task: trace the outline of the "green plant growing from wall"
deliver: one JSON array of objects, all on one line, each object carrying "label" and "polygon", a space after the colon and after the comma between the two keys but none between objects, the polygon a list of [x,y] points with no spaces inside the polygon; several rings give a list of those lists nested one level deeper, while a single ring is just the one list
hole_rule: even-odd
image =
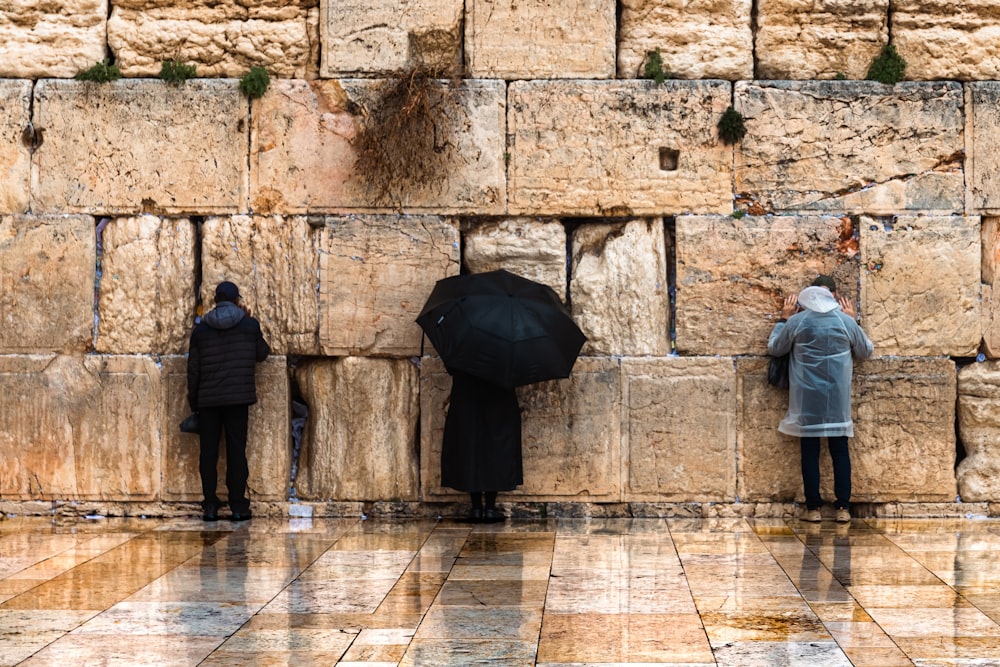
[{"label": "green plant growing from wall", "polygon": [[847,80],[847,76],[842,72],[837,72],[834,77],[834,80],[841,81]]},{"label": "green plant growing from wall", "polygon": [[110,64],[106,58],[104,61],[97,63],[88,69],[78,73],[74,78],[80,81],[99,83],[108,83],[122,78],[122,73],[117,65]]},{"label": "green plant growing from wall", "polygon": [[167,60],[162,63],[159,75],[160,79],[169,84],[175,86],[179,86],[187,80],[196,77],[196,69],[194,65],[185,64],[172,60]]},{"label": "green plant growing from wall", "polygon": [[239,88],[242,93],[251,100],[260,98],[264,95],[268,88],[270,83],[270,78],[266,70],[262,67],[258,66],[254,66],[240,79]]},{"label": "green plant growing from wall", "polygon": [[723,114],[718,123],[718,127],[719,135],[724,144],[731,145],[736,143],[744,137],[747,131],[744,117],[731,106]]},{"label": "green plant growing from wall", "polygon": [[905,61],[898,53],[894,45],[886,44],[882,49],[879,55],[874,59],[869,68],[866,76],[867,80],[876,81],[885,84],[892,85],[903,80],[906,65]]},{"label": "green plant growing from wall", "polygon": [[659,47],[653,51],[647,52],[642,78],[655,80],[656,84],[662,84],[670,76],[669,72],[664,69],[662,57]]},{"label": "green plant growing from wall", "polygon": [[746,211],[737,209],[733,211],[730,215],[733,219],[739,220],[746,216]]}]

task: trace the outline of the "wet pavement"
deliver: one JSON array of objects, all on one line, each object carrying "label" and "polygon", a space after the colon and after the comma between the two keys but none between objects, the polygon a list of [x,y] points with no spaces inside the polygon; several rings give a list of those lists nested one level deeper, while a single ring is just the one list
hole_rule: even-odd
[{"label": "wet pavement", "polygon": [[120,666],[329,665],[364,667],[455,665],[677,665],[860,667],[1000,665],[1000,520],[854,520],[852,524],[808,524],[782,519],[556,519],[476,526],[448,520],[272,519],[207,524],[195,519],[82,519],[59,526],[44,518],[14,517],[0,521],[0,665]]}]

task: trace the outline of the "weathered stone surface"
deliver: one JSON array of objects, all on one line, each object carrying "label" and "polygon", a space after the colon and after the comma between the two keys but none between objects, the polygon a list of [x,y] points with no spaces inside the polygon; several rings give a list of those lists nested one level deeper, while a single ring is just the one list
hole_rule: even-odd
[{"label": "weathered stone surface", "polygon": [[[249,472],[248,494],[252,503],[288,500],[291,471],[292,447],[290,432],[290,386],[286,357],[273,355],[257,366],[256,379],[258,402],[250,408],[247,450]],[[186,356],[171,356],[162,358],[162,377],[159,399],[163,411],[159,426],[162,437],[162,499],[168,501],[202,501],[199,467],[199,435],[180,433],[178,425],[191,411],[187,403]],[[217,493],[220,499],[227,499],[224,437],[220,447]]]},{"label": "weathered stone surface", "polygon": [[[512,492],[502,494],[501,500],[570,501],[614,502],[621,499],[620,405],[621,381],[618,361],[607,358],[579,358],[569,379],[542,383],[519,388],[518,395],[522,411],[522,442],[524,485]],[[441,444],[451,385],[451,380],[439,359],[423,356],[420,371],[421,440],[420,453],[421,495],[424,500],[442,500],[464,495],[440,485],[440,464]]]},{"label": "weathered stone surface", "polygon": [[71,77],[106,58],[105,36],[108,11],[108,0],[21,0],[0,5],[0,77],[33,79],[47,77]]},{"label": "weathered stone surface", "polygon": [[131,215],[139,212],[167,214],[240,212],[246,209],[247,107],[235,80],[193,80],[178,88],[157,80],[123,80],[101,85],[72,81],[42,80],[35,85],[34,130],[44,132],[44,140],[32,156],[32,206],[35,211],[61,213],[72,212]]},{"label": "weathered stone surface", "polygon": [[833,275],[843,295],[856,297],[859,270],[857,241],[854,225],[848,217],[815,216],[749,216],[736,220],[728,216],[681,216],[676,219],[676,347],[683,354],[766,354],[767,340],[779,314],[784,296],[797,293],[820,274]]},{"label": "weathered stone surface", "polygon": [[997,39],[1000,29],[996,4],[990,0],[966,0],[960,3],[943,2],[932,0],[904,0],[892,3],[892,41],[907,64],[905,74],[907,79],[920,80],[948,79],[965,81],[976,80],[994,80],[1000,78],[1000,44]]},{"label": "weathered stone surface", "polygon": [[186,351],[188,338],[195,314],[196,301],[195,266],[195,224],[186,218],[164,219],[153,216],[112,219],[101,232],[101,274],[98,293],[98,327],[95,347],[97,351],[112,354],[179,354]]},{"label": "weathered stone surface", "polygon": [[967,455],[959,464],[956,470],[959,494],[964,501],[995,501],[1000,499],[1000,362],[991,361],[969,365],[958,371],[958,429],[960,441]]},{"label": "weathered stone surface", "polygon": [[971,213],[1000,214],[1000,82],[987,81],[967,84],[965,88],[965,124],[967,153],[965,161],[966,181],[966,210]]},{"label": "weathered stone surface", "polygon": [[[925,502],[952,501],[955,497],[955,406],[956,384],[954,363],[946,359],[882,358],[856,363],[852,395],[856,436],[850,440],[854,502]],[[787,409],[787,392],[766,385],[767,359],[737,359],[740,399],[738,496],[742,502],[803,498],[798,439],[777,433],[777,425]],[[833,500],[832,470],[824,439],[821,456],[821,489],[824,499]]]},{"label": "weathered stone surface", "polygon": [[526,218],[509,218],[496,221],[489,221],[472,226],[463,232],[463,255],[462,260],[472,273],[478,273],[503,269],[549,286],[565,300],[567,285],[566,252],[566,231],[561,222]]},{"label": "weathered stone surface", "polygon": [[258,212],[300,213],[386,210],[414,212],[465,212],[488,215],[502,213],[505,201],[504,140],[506,93],[503,81],[465,80],[455,90],[446,82],[439,83],[440,100],[435,108],[441,115],[433,122],[443,135],[449,135],[441,156],[444,172],[440,177],[420,186],[393,182],[385,193],[354,172],[355,153],[352,144],[361,130],[361,117],[386,82],[371,80],[313,81],[273,80],[267,94],[253,105],[251,138],[251,207]]},{"label": "weathered stone surface", "polygon": [[320,36],[323,44],[320,77],[333,78],[345,76],[388,75],[410,66],[427,65],[431,67],[454,69],[461,63],[463,0],[419,0],[402,4],[394,0],[320,0]]},{"label": "weathered stone surface", "polygon": [[582,351],[592,355],[646,355],[663,356],[670,353],[670,309],[667,276],[666,246],[663,222],[657,218],[607,224],[598,223],[581,225],[572,234],[572,273],[570,291],[575,320],[588,339]]},{"label": "weathered stone surface", "polygon": [[751,28],[751,2],[747,0],[669,0],[622,0],[618,41],[618,77],[623,78],[641,78],[647,54],[656,49],[660,50],[664,70],[672,77],[687,79],[719,79],[734,80],[754,78],[754,38]]},{"label": "weathered stone surface", "polygon": [[127,356],[31,356],[0,356],[0,495],[8,499],[45,499],[151,500],[160,489],[160,410],[157,399],[160,372],[152,358]]},{"label": "weathered stone surface", "polygon": [[320,234],[320,341],[323,353],[330,356],[359,355],[411,356],[420,354],[422,333],[415,320],[437,280],[459,273],[459,233],[453,222],[432,216],[361,216],[328,219]]},{"label": "weathered stone surface", "polygon": [[718,140],[716,124],[730,103],[730,84],[718,81],[668,81],[661,85],[648,81],[520,81],[510,84],[508,122],[510,160],[508,170],[509,213],[527,215],[662,215],[666,212],[730,213],[732,209],[731,149]]},{"label": "weathered stone surface", "polygon": [[471,77],[513,79],[591,79],[614,78],[616,42],[616,9],[614,4],[598,0],[574,0],[559,2],[544,0],[471,0],[467,5],[465,17],[466,68]]},{"label": "weathered stone surface", "polygon": [[981,321],[985,353],[991,358],[1000,357],[1000,218],[992,217],[984,217],[981,222],[980,234],[981,244],[982,295],[981,302]]},{"label": "weathered stone surface", "polygon": [[834,79],[839,73],[848,79],[864,80],[870,64],[888,41],[889,0],[868,0],[846,4],[839,0],[820,0],[816,2],[802,2],[798,0],[763,0],[757,4],[754,51],[759,79]]},{"label": "weathered stone surface", "polygon": [[297,495],[304,500],[416,500],[418,485],[417,427],[418,423],[418,370],[410,360],[395,360],[353,357],[332,360],[309,360],[295,369],[295,376],[310,411],[303,437],[296,487]]},{"label": "weathered stone surface", "polygon": [[30,148],[32,141],[29,130],[32,89],[31,81],[0,80],[0,214],[23,213],[28,210],[30,166]]},{"label": "weathered stone surface", "polygon": [[737,196],[752,214],[776,211],[829,211],[841,213],[893,214],[905,211],[963,211],[963,178],[962,167],[964,143],[961,86],[956,83],[904,83],[893,86],[863,81],[798,82],[778,81],[766,83],[737,82],[735,90],[736,108],[746,119],[747,134],[736,147],[735,182]]},{"label": "weathered stone surface", "polygon": [[297,78],[313,78],[318,74],[317,65],[319,54],[319,0],[267,0],[251,2],[198,0],[180,3],[162,0],[115,0],[107,26],[107,40],[116,57],[116,61],[125,77],[158,77],[162,62],[171,60],[196,66],[197,77],[241,77],[254,66],[264,67],[272,77]]},{"label": "weathered stone surface", "polygon": [[622,450],[624,478],[624,501],[654,500],[662,501],[733,502],[736,496],[737,393],[735,364],[732,358],[688,358],[671,357],[664,359],[623,359],[622,364],[623,419]]},{"label": "weathered stone surface", "polygon": [[258,216],[234,216],[207,219],[202,228],[202,301],[204,313],[214,307],[214,288],[220,281],[229,280],[238,285],[243,303],[260,322],[263,333],[275,354],[319,354],[319,253],[315,231],[304,217]]},{"label": "weathered stone surface", "polygon": [[85,351],[92,347],[93,342],[96,245],[93,219],[83,216],[56,217],[19,215],[0,217],[0,347],[0,353],[30,353]]},{"label": "weathered stone surface", "polygon": [[980,315],[981,248],[978,216],[901,216],[888,220],[861,217],[861,322],[880,355],[975,356],[982,334]]}]

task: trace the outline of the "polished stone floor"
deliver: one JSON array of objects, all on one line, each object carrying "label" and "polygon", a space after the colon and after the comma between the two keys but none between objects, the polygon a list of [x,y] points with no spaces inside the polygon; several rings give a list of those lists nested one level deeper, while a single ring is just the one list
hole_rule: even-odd
[{"label": "polished stone floor", "polygon": [[273,519],[207,524],[195,519],[81,519],[61,525],[44,518],[10,517],[0,521],[0,665],[116,666],[331,665],[366,667],[453,665],[669,665],[894,667],[898,665],[1000,666],[1000,520],[856,520],[851,524],[804,524],[794,520],[555,519],[474,526],[449,520]]}]

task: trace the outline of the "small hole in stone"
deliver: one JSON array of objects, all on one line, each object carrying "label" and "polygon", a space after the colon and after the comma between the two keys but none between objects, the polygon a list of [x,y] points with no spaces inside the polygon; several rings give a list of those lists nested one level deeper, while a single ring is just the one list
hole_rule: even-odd
[{"label": "small hole in stone", "polygon": [[674,171],[678,169],[679,151],[675,149],[665,148],[661,147],[659,150],[659,161],[660,169],[664,171]]}]

